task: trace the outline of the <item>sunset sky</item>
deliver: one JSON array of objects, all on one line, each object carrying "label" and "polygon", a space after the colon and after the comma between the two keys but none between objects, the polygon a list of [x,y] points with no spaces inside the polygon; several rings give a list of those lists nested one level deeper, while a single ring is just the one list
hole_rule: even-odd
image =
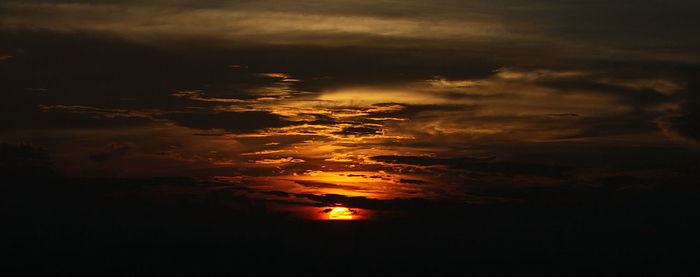
[{"label": "sunset sky", "polygon": [[532,200],[518,193],[534,188],[594,189],[612,185],[617,190],[644,190],[668,184],[690,184],[698,175],[700,136],[698,130],[700,47],[698,7],[697,1],[451,1],[376,0],[158,1],[0,1],[0,140],[7,145],[28,145],[45,151],[55,174],[73,178],[120,178],[140,180],[159,177],[184,177],[192,183],[191,195],[218,193],[259,200],[303,218],[326,218],[329,207],[342,206],[366,218],[378,210],[400,210],[400,201],[419,200],[469,204],[484,204]]},{"label": "sunset sky", "polygon": [[505,270],[517,276],[622,276],[626,265],[645,276],[694,276],[684,266],[696,264],[700,229],[700,25],[700,1],[497,0],[0,0],[0,249],[11,257],[0,259],[0,271],[41,271],[45,273],[99,272],[126,273],[161,267],[188,275],[273,276],[368,276],[478,276],[477,271]]}]

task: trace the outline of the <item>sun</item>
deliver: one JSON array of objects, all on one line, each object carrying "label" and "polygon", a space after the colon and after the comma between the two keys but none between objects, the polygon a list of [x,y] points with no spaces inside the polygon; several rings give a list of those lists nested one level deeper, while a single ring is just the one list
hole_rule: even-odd
[{"label": "sun", "polygon": [[353,212],[349,209],[345,207],[334,207],[329,213],[329,219],[332,220],[352,220],[353,218]]}]

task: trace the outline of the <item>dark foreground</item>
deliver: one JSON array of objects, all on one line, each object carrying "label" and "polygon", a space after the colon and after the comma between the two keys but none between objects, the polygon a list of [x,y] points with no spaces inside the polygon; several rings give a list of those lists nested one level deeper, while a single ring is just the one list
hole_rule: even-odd
[{"label": "dark foreground", "polygon": [[474,273],[549,274],[560,276],[612,276],[640,273],[644,275],[671,276],[690,275],[698,255],[698,201],[692,189],[682,196],[666,193],[662,190],[645,191],[623,197],[616,194],[597,194],[587,200],[570,203],[543,201],[536,205],[531,203],[463,206],[418,205],[404,209],[403,216],[364,221],[299,221],[279,213],[269,212],[259,204],[236,208],[208,199],[193,201],[156,201],[151,197],[119,193],[130,188],[109,189],[114,183],[101,184],[104,180],[82,180],[52,177],[41,178],[23,177],[3,185],[2,200],[2,271],[67,273],[95,272],[127,275],[134,272],[167,271],[203,276],[220,273],[236,276],[256,276],[261,274],[366,275],[413,273],[445,275]]}]

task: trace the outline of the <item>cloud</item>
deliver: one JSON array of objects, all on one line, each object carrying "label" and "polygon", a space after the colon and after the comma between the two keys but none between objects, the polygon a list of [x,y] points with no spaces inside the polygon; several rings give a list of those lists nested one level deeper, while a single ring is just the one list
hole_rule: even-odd
[{"label": "cloud", "polygon": [[631,176],[617,175],[615,176],[611,176],[600,178],[598,181],[604,186],[611,188],[623,188],[627,186],[631,186],[636,185],[643,184],[647,182],[647,180],[637,177]]},{"label": "cloud", "polygon": [[657,122],[664,132],[671,138],[687,143],[696,147],[700,147],[700,117],[697,113],[693,112],[685,115],[671,116],[659,119]]},{"label": "cloud", "polygon": [[[382,17],[357,14],[335,15],[331,14],[303,12],[297,8],[290,11],[272,11],[267,7],[247,7],[243,5],[234,5],[227,7],[188,9],[130,3],[119,4],[105,3],[88,5],[80,3],[12,3],[2,3],[4,9],[13,10],[12,16],[5,16],[3,26],[7,29],[17,28],[38,27],[59,31],[74,30],[115,33],[133,40],[146,43],[153,42],[153,37],[171,36],[184,38],[207,37],[211,39],[272,44],[352,45],[365,43],[363,37],[416,38],[425,39],[450,39],[473,40],[492,37],[506,33],[497,21],[486,18],[475,18],[458,20],[433,18],[434,19]],[[43,16],[36,16],[28,11],[40,8]],[[53,16],[53,25],[44,20],[44,16]],[[91,13],[90,17],[80,16]],[[335,39],[327,39],[330,35]]]},{"label": "cloud", "polygon": [[[657,1],[646,0],[634,5],[624,2],[602,4],[598,1],[555,3],[527,2],[512,0],[491,2],[483,1],[460,2],[447,0],[424,3],[417,1],[403,1],[399,4],[381,1],[328,1],[324,5],[314,1],[293,1],[276,0],[259,2],[241,1],[223,3],[216,1],[188,1],[147,3],[139,1],[87,3],[79,1],[60,3],[53,1],[8,1],[1,4],[7,12],[3,19],[3,27],[7,30],[34,28],[48,29],[61,32],[76,31],[111,34],[140,43],[170,47],[178,42],[198,40],[213,45],[229,45],[233,42],[243,45],[310,45],[328,47],[361,46],[373,45],[380,48],[453,50],[458,47],[463,50],[456,54],[488,55],[490,59],[536,59],[540,56],[556,56],[574,59],[579,57],[592,58],[607,57],[657,59],[681,61],[691,59],[697,61],[696,40],[692,35],[698,19],[690,12],[698,5],[689,1],[677,1],[662,5]],[[666,43],[679,37],[685,37],[685,43]]]},{"label": "cloud", "polygon": [[260,193],[276,196],[283,197],[287,198],[292,196],[289,193],[281,191],[264,191]]},{"label": "cloud", "polygon": [[97,162],[102,162],[114,159],[118,159],[124,156],[133,149],[133,143],[111,143],[107,145],[103,151],[90,156],[90,159]]},{"label": "cloud", "polygon": [[577,117],[580,115],[573,113],[559,113],[557,114],[548,114],[548,116],[557,117]]},{"label": "cloud", "polygon": [[94,128],[112,128],[142,126],[154,124],[150,115],[121,109],[117,110],[111,109],[103,109],[87,106],[67,106],[61,105],[47,106],[39,104],[33,105],[24,101],[19,101],[13,105],[2,105],[5,113],[13,116],[9,117],[0,117],[0,129],[20,130],[23,129],[74,129],[83,128],[87,129]]},{"label": "cloud", "polygon": [[301,163],[305,162],[305,160],[291,157],[287,157],[285,158],[271,159],[267,158],[269,159],[256,160],[254,164],[271,165],[283,164],[292,163]]},{"label": "cloud", "polygon": [[294,182],[305,187],[316,188],[339,188],[351,190],[356,190],[359,188],[354,186],[340,185],[331,183],[315,181],[305,180],[295,180]]},{"label": "cloud", "polygon": [[483,159],[475,158],[467,158],[455,159],[439,158],[424,156],[374,156],[369,158],[376,161],[381,162],[392,164],[402,164],[409,165],[428,166],[445,165],[456,164],[460,164],[461,162],[474,161],[478,161]]},{"label": "cloud", "polygon": [[298,198],[305,198],[317,202],[313,205],[320,207],[324,207],[340,205],[350,208],[364,209],[378,211],[398,211],[400,216],[417,216],[426,214],[430,216],[434,216],[438,213],[454,209],[458,211],[470,206],[468,204],[446,200],[440,201],[422,198],[414,198],[376,199],[359,196],[352,197],[336,194],[326,194],[322,195],[310,194],[294,194]]},{"label": "cloud", "polygon": [[381,129],[375,126],[363,126],[361,127],[349,127],[343,128],[341,131],[335,132],[332,133],[335,134],[346,136],[357,136],[374,135],[378,135],[382,133]]},{"label": "cloud", "polygon": [[[695,78],[688,85],[683,92],[684,96],[683,101],[678,107],[674,107],[669,114],[662,115],[654,121],[667,137],[694,147],[700,147],[700,112],[697,111],[700,109],[700,96],[697,94],[700,89],[700,84]],[[699,77],[695,73],[693,76],[696,78]]]},{"label": "cloud", "polygon": [[249,103],[253,101],[231,98],[212,98],[204,97],[204,93],[201,91],[179,91],[171,95],[178,97],[182,97],[190,99],[190,100],[208,102],[233,103]]},{"label": "cloud", "polygon": [[[400,4],[382,1],[194,1],[146,3],[142,1],[59,1],[3,1],[0,32],[0,56],[13,56],[0,62],[3,80],[0,84],[0,139],[37,141],[49,146],[66,172],[75,174],[118,175],[189,174],[199,176],[260,174],[272,180],[263,191],[285,191],[274,181],[300,189],[340,187],[332,182],[292,182],[286,177],[314,170],[335,171],[390,172],[382,196],[394,194],[464,199],[466,191],[485,184],[503,186],[534,185],[533,177],[555,178],[547,182],[577,179],[576,172],[619,174],[641,168],[681,168],[696,161],[681,146],[671,145],[659,133],[659,126],[669,137],[697,145],[698,138],[691,80],[697,79],[696,17],[685,0],[657,7],[651,0],[634,4],[601,2],[549,3],[534,1],[404,1]],[[91,163],[88,156],[95,162],[123,158],[123,169],[106,168],[109,163]],[[114,141],[135,141],[140,151],[130,150],[128,145],[109,145]],[[376,205],[372,200],[337,198],[367,206]],[[655,13],[658,7],[678,18]],[[379,176],[359,173],[343,177]],[[568,164],[582,167],[575,171]]]},{"label": "cloud", "polygon": [[418,184],[424,184],[428,182],[422,180],[408,179],[401,179],[400,178],[399,183]]},{"label": "cloud", "polygon": [[208,113],[174,113],[164,116],[170,120],[181,126],[197,129],[207,130],[214,129],[219,129],[234,133],[249,133],[268,128],[275,128],[296,125],[301,123],[285,120],[283,116],[264,111],[249,111],[245,112],[230,112]]},{"label": "cloud", "polygon": [[14,183],[20,181],[12,179],[12,177],[43,177],[52,175],[53,171],[51,167],[52,164],[45,149],[26,143],[16,144],[12,144],[0,141],[0,173],[10,185],[20,185]]},{"label": "cloud", "polygon": [[531,163],[510,162],[502,161],[488,161],[493,158],[473,158],[469,157],[459,158],[439,158],[420,156],[374,156],[369,159],[387,164],[391,164],[415,166],[443,166],[452,169],[475,171],[497,174],[501,174],[506,176],[521,175],[525,175],[555,178],[565,178],[565,174],[570,168],[557,165],[550,165]]}]

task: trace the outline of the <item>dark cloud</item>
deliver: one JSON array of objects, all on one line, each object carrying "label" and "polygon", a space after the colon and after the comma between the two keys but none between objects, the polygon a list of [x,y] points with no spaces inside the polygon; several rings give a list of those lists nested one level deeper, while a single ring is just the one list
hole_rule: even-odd
[{"label": "dark cloud", "polygon": [[[127,109],[177,109],[193,105],[193,100],[181,97],[172,97],[173,93],[185,90],[206,90],[206,96],[213,97],[248,98],[247,90],[269,85],[270,81],[248,70],[233,70],[229,64],[240,63],[238,55],[230,52],[192,50],[173,52],[135,44],[110,36],[102,36],[71,32],[52,32],[39,30],[19,32],[0,30],[0,45],[15,52],[15,58],[0,63],[0,70],[5,80],[0,86],[5,92],[2,97],[25,99],[33,104],[54,105],[77,105]],[[45,93],[30,95],[24,88],[47,88]],[[201,106],[207,103],[196,102]]]},{"label": "dark cloud", "polygon": [[261,193],[275,196],[284,197],[290,197],[291,195],[289,193],[281,191],[265,191]]},{"label": "dark cloud", "polygon": [[700,145],[700,115],[696,112],[692,112],[685,115],[674,116],[670,116],[662,119],[661,118],[659,122],[663,128],[674,136],[678,136],[679,138],[684,139],[689,141],[696,146]]},{"label": "dark cloud", "polygon": [[362,174],[348,174],[345,176],[350,177],[366,177],[366,175]]},{"label": "dark cloud", "polygon": [[461,158],[438,158],[419,156],[374,156],[370,159],[390,164],[422,166],[444,166],[454,169],[485,172],[495,174],[502,174],[507,176],[520,175],[528,175],[555,178],[566,178],[565,173],[571,169],[557,165],[550,165],[531,163],[510,162],[498,161],[488,161],[493,158],[473,158],[469,157]]},{"label": "dark cloud", "polygon": [[689,144],[695,147],[700,147],[700,113],[697,111],[700,110],[700,94],[697,93],[700,91],[700,84],[698,80],[697,70],[696,73],[690,76],[692,79],[684,90],[682,95],[684,100],[678,111],[673,114],[661,116],[655,121],[658,125],[671,139],[680,140]]},{"label": "dark cloud", "polygon": [[484,197],[496,197],[508,199],[511,201],[520,201],[530,203],[542,204],[551,203],[578,203],[591,201],[595,199],[604,200],[609,200],[617,195],[613,190],[603,189],[588,186],[584,187],[567,187],[557,186],[555,187],[535,187],[517,188],[495,189],[484,190],[473,194]]},{"label": "dark cloud", "polygon": [[314,117],[314,121],[309,121],[308,124],[323,125],[332,125],[338,123],[339,123],[336,119],[330,116],[321,114],[309,114]]},{"label": "dark cloud", "polygon": [[617,116],[613,118],[607,117],[576,117],[579,130],[574,134],[558,137],[562,139],[571,138],[599,137],[634,134],[658,132],[658,127],[654,122],[654,115],[635,111]]},{"label": "dark cloud", "polygon": [[399,181],[400,183],[417,184],[424,184],[428,182],[422,180],[408,179],[400,179]]},{"label": "dark cloud", "polygon": [[12,144],[4,142],[0,142],[0,174],[10,182],[15,182],[14,177],[40,177],[53,175],[52,164],[45,149],[29,144],[24,143],[18,144]]},{"label": "dark cloud", "polygon": [[[478,109],[478,107],[473,105],[444,104],[424,104],[426,105],[413,104],[409,105],[405,104],[401,104],[404,108],[392,111],[385,111],[371,112],[369,117],[376,117],[380,118],[383,117],[406,118],[413,118],[422,113],[427,112],[466,112]],[[388,103],[384,105],[391,105],[396,103]]]},{"label": "dark cloud", "polygon": [[[349,161],[366,155],[358,152],[372,148],[373,159],[387,165],[356,165],[369,170],[386,170],[401,165],[434,167],[426,170],[413,168],[417,179],[400,179],[401,186],[418,185],[427,189],[467,183],[465,175],[509,176],[514,184],[531,176],[574,180],[572,163],[589,174],[624,175],[628,170],[678,172],[687,175],[698,154],[666,143],[654,121],[672,137],[698,142],[698,100],[691,80],[697,79],[698,40],[693,36],[698,23],[691,0],[670,3],[648,0],[633,4],[598,1],[555,3],[544,1],[404,1],[400,4],[383,1],[156,1],[154,5],[136,1],[53,1],[0,1],[9,12],[0,15],[3,26],[0,30],[0,91],[0,128],[4,139],[25,139],[47,142],[63,157],[62,164],[77,164],[74,157],[103,161],[133,156],[129,145],[111,145],[102,150],[94,150],[116,139],[101,132],[127,136],[137,129],[160,130],[171,123],[196,130],[182,138],[164,132],[158,143],[159,164],[174,160],[188,167],[218,168],[207,173],[218,175],[248,173],[261,176],[331,169],[324,160],[332,153],[310,154],[303,151],[347,151]],[[265,151],[289,151],[307,162],[268,169],[236,158],[238,153]],[[264,129],[307,124],[344,128],[334,133],[347,141],[340,142],[311,129],[262,137],[226,137],[231,134],[251,133]],[[367,207],[385,205],[371,199],[314,196],[322,203],[331,203],[333,198]],[[351,94],[347,102],[318,100],[329,94],[357,88],[358,95]],[[363,137],[387,133],[396,137],[377,142],[350,142],[349,136]],[[325,182],[305,181],[296,184],[316,188],[358,189]],[[89,150],[75,153],[85,139],[95,140]],[[472,154],[500,159],[453,158]],[[289,192],[267,191],[261,194],[285,197]],[[397,93],[395,99],[382,98],[384,90]],[[371,174],[347,174],[357,177],[379,178]],[[181,166],[171,174],[185,174]],[[598,180],[602,184],[624,182]]]},{"label": "dark cloud", "polygon": [[[462,274],[478,266],[493,272],[493,261],[514,262],[505,269],[538,269],[538,261],[551,261],[563,276],[580,269],[589,275],[619,271],[619,264],[642,264],[641,271],[685,276],[681,264],[695,257],[680,251],[697,242],[700,165],[700,143],[698,74],[700,70],[699,3],[692,0],[589,1],[499,0],[487,1],[265,0],[0,0],[0,140],[14,143],[0,143],[0,213],[3,220],[0,237],[14,255],[2,262],[16,268],[130,269],[152,264],[179,265],[183,271],[227,271],[241,275],[239,264],[258,265],[255,270],[299,269],[322,253],[362,276],[388,263],[430,276],[448,271],[451,260]],[[369,221],[309,223],[292,215],[323,218],[337,206],[347,207]],[[312,263],[310,272],[325,272],[336,263]],[[645,267],[665,259],[671,261],[653,272]],[[293,266],[277,266],[275,259],[287,261],[299,259]],[[333,183],[330,175],[359,181]],[[368,264],[347,257],[371,257]],[[292,126],[277,133],[259,131]],[[610,268],[599,267],[603,260],[615,265]],[[412,269],[426,265],[426,272]]]},{"label": "dark cloud", "polygon": [[128,143],[126,144],[114,143],[110,143],[106,148],[106,149],[101,152],[91,155],[90,159],[97,162],[101,162],[110,160],[114,159],[118,159],[124,156],[133,149],[133,145]]},{"label": "dark cloud", "polygon": [[361,127],[348,127],[344,128],[340,131],[336,132],[333,133],[336,134],[347,136],[361,136],[374,135],[381,134],[382,132],[381,128],[376,127],[372,127],[365,126]]},{"label": "dark cloud", "polygon": [[56,129],[54,130],[81,128],[89,129],[96,128],[113,128],[143,126],[154,124],[150,119],[145,117],[126,114],[118,115],[87,112],[86,113],[59,109],[46,109],[37,104],[42,102],[40,100],[34,103],[28,102],[34,100],[25,100],[20,98],[15,102],[6,102],[0,105],[3,109],[4,116],[0,117],[0,129],[11,130],[34,129]]},{"label": "dark cloud", "polygon": [[315,181],[301,180],[296,180],[294,182],[305,187],[318,188],[341,188],[348,189],[352,190],[357,188],[352,186],[340,185],[331,183]]},{"label": "dark cloud", "polygon": [[598,180],[603,186],[613,188],[620,188],[628,186],[640,185],[649,182],[646,180],[638,177],[630,176],[626,176],[610,176],[602,178]]},{"label": "dark cloud", "polygon": [[462,162],[477,161],[484,160],[479,158],[463,158],[459,159],[437,158],[425,156],[375,156],[370,158],[376,161],[393,164],[401,164],[423,166],[447,165],[454,164],[461,164]]},{"label": "dark cloud", "polygon": [[191,135],[197,136],[212,137],[218,137],[226,135],[226,133],[195,133]]},{"label": "dark cloud", "polygon": [[576,117],[580,115],[573,113],[559,113],[557,114],[548,114],[548,116],[557,117]]},{"label": "dark cloud", "polygon": [[167,115],[166,118],[172,120],[178,125],[196,129],[208,130],[211,129],[221,129],[235,133],[248,133],[267,128],[283,127],[300,124],[301,123],[285,120],[282,116],[268,112],[260,111],[252,111],[248,112],[231,112],[209,113],[175,113]]},{"label": "dark cloud", "polygon": [[443,200],[439,201],[421,198],[407,198],[409,199],[398,198],[385,200],[369,198],[360,196],[352,197],[336,194],[327,194],[323,195],[309,194],[296,194],[296,198],[305,198],[317,202],[315,205],[321,207],[340,205],[352,208],[376,210],[380,211],[385,210],[395,210],[403,212],[406,214],[429,212],[430,213],[452,209],[462,209],[470,206],[463,203]]},{"label": "dark cloud", "polygon": [[472,195],[481,197],[507,199],[509,201],[521,202],[530,205],[590,204],[595,203],[614,206],[623,203],[644,203],[643,205],[668,201],[685,201],[685,199],[697,197],[698,190],[696,186],[689,183],[685,180],[675,178],[660,180],[630,176],[610,176],[588,183],[569,183],[564,185],[550,186],[537,186],[514,188],[485,189],[473,192]]}]

